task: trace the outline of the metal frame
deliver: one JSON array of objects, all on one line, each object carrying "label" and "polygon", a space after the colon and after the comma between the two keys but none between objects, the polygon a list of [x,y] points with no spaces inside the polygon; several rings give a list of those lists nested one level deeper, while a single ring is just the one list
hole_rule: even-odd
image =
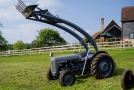
[{"label": "metal frame", "polygon": [[67,25],[73,28],[82,34],[88,39],[95,49],[96,52],[98,52],[98,49],[96,44],[92,37],[84,30],[78,26],[66,20],[60,18],[51,14],[47,9],[45,10],[43,10],[38,7],[37,6],[39,5],[34,5],[26,6],[21,0],[17,0],[19,1],[17,5],[16,4],[16,9],[27,19],[28,19],[41,22],[49,24],[57,27],[62,29],[66,31],[72,35],[80,41],[81,43],[85,48],[88,53],[88,49],[89,49],[86,44],[84,40],[78,35],[74,32],[66,27],[63,26],[58,23],[62,23]]}]

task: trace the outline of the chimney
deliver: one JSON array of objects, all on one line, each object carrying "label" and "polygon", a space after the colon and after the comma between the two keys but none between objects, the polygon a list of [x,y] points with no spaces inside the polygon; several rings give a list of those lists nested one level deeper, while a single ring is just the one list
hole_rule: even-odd
[{"label": "chimney", "polygon": [[101,20],[101,33],[104,29],[104,17],[102,15]]}]

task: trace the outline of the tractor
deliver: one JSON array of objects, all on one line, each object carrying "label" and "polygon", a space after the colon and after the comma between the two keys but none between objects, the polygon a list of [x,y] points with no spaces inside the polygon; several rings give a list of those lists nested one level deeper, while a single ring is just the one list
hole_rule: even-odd
[{"label": "tractor", "polygon": [[[113,72],[115,67],[115,63],[111,56],[106,52],[104,51],[98,51],[98,48],[93,38],[84,30],[80,27],[69,21],[62,19],[58,16],[57,15],[55,16],[48,11],[48,9],[45,9],[45,10],[38,7],[38,5],[31,5],[27,6],[20,0],[18,0],[18,4],[16,5],[15,5],[17,10],[27,19],[36,21],[52,25],[53,26],[57,27],[67,32],[73,36],[77,39],[78,39],[82,46],[83,45],[85,49],[85,51],[84,52],[74,53],[75,54],[66,55],[51,57],[50,64],[51,62],[51,65],[46,74],[48,80],[54,80],[59,79],[59,82],[61,86],[69,86],[74,84],[75,82],[75,75],[82,76],[91,73],[96,79],[100,79],[107,78],[111,76]],[[83,35],[89,40],[91,45],[94,47],[95,51],[95,53],[90,52],[90,48],[83,39],[83,38],[73,31],[74,30],[75,30],[79,32]],[[68,26],[72,28],[72,29],[65,27]],[[52,53],[51,54],[52,56]]]}]

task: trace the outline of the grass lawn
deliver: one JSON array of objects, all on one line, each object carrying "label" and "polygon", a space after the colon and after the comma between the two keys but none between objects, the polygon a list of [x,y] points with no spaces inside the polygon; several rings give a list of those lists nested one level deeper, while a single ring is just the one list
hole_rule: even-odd
[{"label": "grass lawn", "polygon": [[[46,72],[50,65],[50,60],[49,53],[42,55],[24,56],[20,56],[4,57],[0,57],[0,90],[122,90],[120,83],[121,75],[123,71],[127,69],[131,69],[134,70],[134,48],[125,48],[120,51],[120,49],[116,49],[106,50],[112,57],[116,63],[117,65],[117,66],[114,71],[113,76],[109,78],[98,80],[95,79],[92,75],[88,75],[83,77],[80,77],[76,76],[76,79],[75,84],[74,84],[71,86],[63,87],[59,85],[59,81],[57,80],[48,81],[46,78]],[[70,51],[69,52],[65,52],[61,53],[62,52],[56,53],[54,53],[55,56],[63,54],[65,54],[74,53]]]}]

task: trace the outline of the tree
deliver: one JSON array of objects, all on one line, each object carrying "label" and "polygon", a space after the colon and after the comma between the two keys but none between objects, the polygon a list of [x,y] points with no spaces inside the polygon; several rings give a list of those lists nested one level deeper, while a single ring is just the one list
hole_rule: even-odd
[{"label": "tree", "polygon": [[60,45],[62,44],[66,44],[66,41],[62,38],[58,32],[59,31],[52,30],[54,29],[46,28],[44,29],[43,29],[39,31],[38,32],[38,36],[36,36],[37,38],[37,42],[41,45],[42,44],[46,46],[51,46],[55,44],[60,44]]},{"label": "tree", "polygon": [[20,40],[15,43],[13,45],[14,50],[21,50],[25,48],[24,42],[21,40]]},{"label": "tree", "polygon": [[8,44],[8,48],[9,50],[13,50],[13,44]]},{"label": "tree", "polygon": [[0,50],[7,50],[8,46],[7,48],[8,45],[6,44],[8,43],[6,39],[5,41],[5,39],[2,35],[2,32],[0,30]]},{"label": "tree", "polygon": [[86,43],[90,43],[88,39],[85,37],[84,36],[84,40]]},{"label": "tree", "polygon": [[25,45],[24,43],[25,49],[30,49],[30,45],[31,44],[27,43]]},{"label": "tree", "polygon": [[[7,42],[8,44],[7,40],[4,40],[6,39],[2,36],[2,32],[0,30],[0,50],[7,50],[8,48]],[[0,27],[4,27],[3,26],[0,22]]]},{"label": "tree", "polygon": [[39,48],[39,43],[38,45],[37,40],[33,40],[31,43],[30,47],[33,48]]}]

